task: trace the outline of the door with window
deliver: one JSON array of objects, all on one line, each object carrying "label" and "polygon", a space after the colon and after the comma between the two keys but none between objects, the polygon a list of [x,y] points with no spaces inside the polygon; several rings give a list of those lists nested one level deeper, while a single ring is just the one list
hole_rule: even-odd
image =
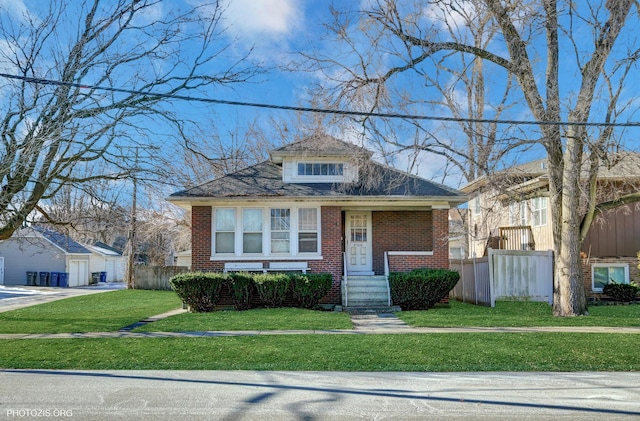
[{"label": "door with window", "polygon": [[371,212],[347,212],[345,216],[346,220],[345,228],[346,246],[347,272],[352,274],[356,273],[367,274],[373,274],[372,267],[372,251],[371,228]]}]

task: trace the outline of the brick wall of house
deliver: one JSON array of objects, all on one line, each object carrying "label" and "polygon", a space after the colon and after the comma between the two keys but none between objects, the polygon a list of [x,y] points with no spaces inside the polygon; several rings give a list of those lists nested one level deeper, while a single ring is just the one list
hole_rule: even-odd
[{"label": "brick wall of house", "polygon": [[222,271],[224,267],[224,262],[214,262],[210,260],[211,256],[212,212],[211,206],[192,206],[192,271]]},{"label": "brick wall of house", "polygon": [[308,264],[311,272],[318,273],[331,273],[333,277],[333,284],[331,289],[327,295],[321,300],[321,303],[341,304],[341,286],[343,267],[342,220],[342,215],[340,207],[321,207],[321,240],[323,260],[310,260]]},{"label": "brick wall of house", "polygon": [[373,263],[375,274],[384,274],[384,251],[434,251],[432,256],[411,255],[389,256],[390,271],[407,271],[420,267],[449,268],[448,233],[449,226],[448,215],[448,210],[437,210],[428,211],[377,211],[372,213],[373,233]]},{"label": "brick wall of house", "polygon": [[591,257],[582,259],[583,277],[584,286],[587,297],[601,297],[601,293],[592,291],[592,265],[596,263],[602,264],[603,263],[628,264],[629,268],[629,280],[638,283],[640,280],[640,271],[638,267],[639,261],[637,257],[615,257],[601,258]]},{"label": "brick wall of house", "polygon": [[[320,302],[325,303],[341,303],[342,253],[342,222],[341,209],[337,207],[321,207],[322,233],[322,250],[323,260],[308,260],[309,271],[316,273],[324,272],[333,274],[333,285],[331,290]],[[224,268],[224,261],[211,261],[212,208],[208,206],[193,206],[192,211],[192,271],[215,271],[222,272]],[[264,267],[268,267],[268,261],[256,260],[256,262],[262,262]]]}]

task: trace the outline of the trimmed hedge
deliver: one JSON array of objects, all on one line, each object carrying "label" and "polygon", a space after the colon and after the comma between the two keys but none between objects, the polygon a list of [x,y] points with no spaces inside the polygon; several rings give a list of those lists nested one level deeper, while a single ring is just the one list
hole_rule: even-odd
[{"label": "trimmed hedge", "polygon": [[220,273],[211,273],[197,272],[195,273],[187,273],[176,275],[169,280],[170,285],[184,303],[189,307],[190,311],[199,312],[208,312],[213,311],[219,296],[222,286],[228,282],[228,276]]},{"label": "trimmed hedge", "polygon": [[242,272],[237,272],[229,274],[229,281],[228,283],[231,297],[233,301],[234,307],[237,310],[247,310],[252,308],[251,299],[256,295],[256,289],[253,277],[250,273]]},{"label": "trimmed hedge", "polygon": [[259,296],[264,305],[271,308],[280,307],[283,305],[290,287],[291,281],[289,275],[282,273],[272,273],[270,274],[257,274],[253,276],[253,278]]},{"label": "trimmed hedge", "polygon": [[616,301],[625,302],[630,302],[634,300],[638,294],[640,288],[632,284],[609,283],[603,287],[603,293],[607,295]]},{"label": "trimmed hedge", "polygon": [[259,305],[273,308],[284,306],[286,302],[302,308],[314,308],[329,291],[332,285],[332,275],[328,273],[312,274],[284,273],[254,274],[243,272],[228,273],[187,273],[174,276],[169,281],[172,288],[192,312],[206,312],[213,311],[218,301],[222,288],[227,288],[235,309],[240,310],[246,310]]},{"label": "trimmed hedge", "polygon": [[325,296],[330,290],[332,283],[332,275],[328,273],[314,274],[298,274],[292,273],[290,276],[292,293],[297,307],[310,309],[315,307],[321,298]]},{"label": "trimmed hedge", "polygon": [[404,311],[411,310],[425,310],[431,308],[448,295],[455,286],[460,278],[459,272],[443,269],[416,269],[410,272],[394,272],[389,275],[389,282],[392,300],[395,305],[399,305]]}]

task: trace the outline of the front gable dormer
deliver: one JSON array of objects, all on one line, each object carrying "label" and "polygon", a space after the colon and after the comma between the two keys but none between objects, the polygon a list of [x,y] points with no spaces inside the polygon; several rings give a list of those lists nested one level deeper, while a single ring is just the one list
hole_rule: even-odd
[{"label": "front gable dormer", "polygon": [[363,156],[368,159],[372,156],[370,152],[353,144],[347,143],[326,135],[316,135],[271,151],[270,156],[271,162],[282,165],[282,180],[286,183],[354,183],[358,181],[357,157]]}]

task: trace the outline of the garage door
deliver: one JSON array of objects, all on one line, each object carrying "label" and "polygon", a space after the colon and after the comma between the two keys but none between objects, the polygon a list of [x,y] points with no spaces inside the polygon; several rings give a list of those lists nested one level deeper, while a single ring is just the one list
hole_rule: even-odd
[{"label": "garage door", "polygon": [[70,287],[87,285],[89,276],[88,261],[84,260],[71,260],[69,263],[69,285]]}]

